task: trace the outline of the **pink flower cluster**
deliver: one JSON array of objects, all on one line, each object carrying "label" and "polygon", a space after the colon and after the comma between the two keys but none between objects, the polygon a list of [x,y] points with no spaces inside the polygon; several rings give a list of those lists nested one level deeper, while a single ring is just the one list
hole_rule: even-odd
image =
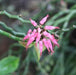
[{"label": "pink flower cluster", "polygon": [[57,45],[59,48],[59,44],[56,42],[59,40],[55,39],[54,35],[53,35],[49,33],[48,32],[47,30],[59,29],[59,27],[50,26],[46,26],[43,28],[42,26],[46,21],[49,16],[50,15],[46,15],[40,22],[40,25],[37,25],[37,24],[34,20],[30,19],[32,25],[36,27],[38,27],[32,31],[30,28],[27,33],[27,35],[22,39],[25,40],[27,39],[28,41],[26,45],[26,48],[28,48],[31,43],[34,42],[36,43],[34,44],[38,47],[39,46],[40,51],[40,55],[42,55],[43,47],[44,45],[50,53],[50,50],[52,55],[54,53],[54,49],[53,51],[55,45]]}]

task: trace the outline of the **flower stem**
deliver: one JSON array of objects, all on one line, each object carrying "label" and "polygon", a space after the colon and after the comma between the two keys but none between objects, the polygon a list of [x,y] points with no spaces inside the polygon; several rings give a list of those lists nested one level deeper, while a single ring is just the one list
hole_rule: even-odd
[{"label": "flower stem", "polygon": [[17,19],[23,23],[30,23],[30,21],[26,20],[25,20],[22,18],[16,15],[12,15],[7,12],[4,10],[5,11],[0,11],[0,15],[4,15],[8,16],[8,17],[13,19]]},{"label": "flower stem", "polygon": [[0,29],[0,34],[8,37],[14,40],[18,41],[22,41],[22,38],[18,37],[15,36],[11,34]]},{"label": "flower stem", "polygon": [[24,37],[25,35],[25,33],[22,33],[14,31],[12,28],[8,27],[5,23],[0,21],[0,25],[8,32],[12,33],[13,35],[18,36]]}]

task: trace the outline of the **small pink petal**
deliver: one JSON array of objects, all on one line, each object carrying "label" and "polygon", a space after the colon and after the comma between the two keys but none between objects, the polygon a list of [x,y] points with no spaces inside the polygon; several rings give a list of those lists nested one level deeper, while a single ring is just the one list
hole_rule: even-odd
[{"label": "small pink petal", "polygon": [[50,48],[52,53],[54,53],[52,44],[50,40],[50,39],[47,40],[48,44],[49,48]]},{"label": "small pink petal", "polygon": [[53,55],[53,52],[51,52],[51,55]]},{"label": "small pink petal", "polygon": [[27,34],[23,39],[24,40],[26,40],[28,38]]},{"label": "small pink petal", "polygon": [[27,49],[29,45],[34,41],[36,36],[38,35],[36,33],[35,35],[31,35],[27,43],[26,47]]},{"label": "small pink petal", "polygon": [[49,52],[50,52],[47,40],[46,40],[44,37],[43,42],[48,51]]},{"label": "small pink petal", "polygon": [[49,33],[45,31],[44,30],[43,35],[47,37],[52,38],[52,35]]},{"label": "small pink petal", "polygon": [[34,20],[30,19],[31,23],[33,26],[37,26],[37,24]]},{"label": "small pink petal", "polygon": [[37,33],[36,43],[36,47],[38,42],[39,42],[41,35],[40,33]]},{"label": "small pink petal", "polygon": [[34,41],[34,37],[30,38],[32,39],[29,39],[26,46],[28,46]]},{"label": "small pink petal", "polygon": [[36,33],[37,30],[35,28],[33,31],[33,34]]},{"label": "small pink petal", "polygon": [[43,42],[41,41],[39,41],[39,45],[40,53],[40,57],[42,54],[43,46]]},{"label": "small pink petal", "polygon": [[54,37],[54,36],[49,33],[45,31],[44,30],[43,35],[49,38],[53,43],[59,47],[59,43],[58,45],[57,41]]},{"label": "small pink petal", "polygon": [[61,29],[59,27],[49,26],[45,26],[44,29],[48,30],[59,29]]},{"label": "small pink petal", "polygon": [[43,25],[46,21],[49,16],[50,15],[46,15],[40,22],[41,25]]},{"label": "small pink petal", "polygon": [[29,34],[33,31],[30,29],[29,29],[26,36],[22,39],[25,40],[29,38],[31,34]]},{"label": "small pink petal", "polygon": [[51,39],[53,43],[59,47],[59,44],[57,42],[59,41],[55,39],[53,35],[52,34],[52,39]]},{"label": "small pink petal", "polygon": [[40,28],[36,29],[39,31],[37,33],[36,44],[37,47],[37,44],[39,41],[41,37],[41,33],[40,35],[41,29]]},{"label": "small pink petal", "polygon": [[32,32],[32,30],[30,28],[27,33],[28,34]]},{"label": "small pink petal", "polygon": [[24,40],[28,39],[30,36],[30,34],[26,35],[23,39]]},{"label": "small pink petal", "polygon": [[35,28],[31,34],[31,36],[35,35],[35,34],[37,31]]},{"label": "small pink petal", "polygon": [[36,29],[34,29],[30,36],[26,46],[27,47],[34,41],[36,36],[37,36]]}]

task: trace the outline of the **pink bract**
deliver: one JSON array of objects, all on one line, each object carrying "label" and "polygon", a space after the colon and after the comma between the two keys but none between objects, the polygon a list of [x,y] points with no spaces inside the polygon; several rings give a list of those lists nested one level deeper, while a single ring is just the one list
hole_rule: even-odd
[{"label": "pink bract", "polygon": [[43,46],[43,42],[41,41],[39,41],[39,43],[40,55],[42,55]]},{"label": "pink bract", "polygon": [[49,26],[45,26],[44,29],[48,30],[59,29],[59,27]]},{"label": "pink bract", "polygon": [[46,21],[49,16],[50,15],[46,15],[40,22],[41,25],[43,25]]},{"label": "pink bract", "polygon": [[37,26],[37,24],[34,20],[30,19],[31,23],[33,26]]},{"label": "pink bract", "polygon": [[44,45],[47,49],[49,53],[50,52],[51,52],[51,56],[54,52],[54,46],[58,46],[59,48],[58,39],[55,39],[55,36],[49,33],[48,30],[59,29],[59,27],[51,26],[46,26],[43,28],[42,26],[46,21],[49,16],[50,15],[46,15],[40,22],[40,25],[37,25],[37,24],[34,20],[30,19],[32,25],[36,27],[37,28],[32,31],[30,28],[29,31],[28,30],[27,34],[23,39],[24,41],[27,40],[26,48],[28,48],[31,43],[35,42],[35,44],[37,47],[37,49],[39,44],[40,54],[41,56],[42,54]]}]

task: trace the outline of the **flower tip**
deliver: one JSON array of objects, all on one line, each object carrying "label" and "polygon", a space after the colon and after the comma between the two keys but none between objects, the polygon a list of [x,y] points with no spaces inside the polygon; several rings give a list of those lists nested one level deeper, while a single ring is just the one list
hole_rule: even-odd
[{"label": "flower tip", "polygon": [[42,56],[42,52],[41,51],[40,56]]},{"label": "flower tip", "polygon": [[30,21],[33,21],[31,20],[33,19],[29,18]]},{"label": "flower tip", "polygon": [[26,40],[24,39],[23,37],[22,41]]},{"label": "flower tip", "polygon": [[28,34],[32,32],[32,30],[30,28],[28,31]]},{"label": "flower tip", "polygon": [[53,55],[54,51],[50,53],[52,54],[50,55]]},{"label": "flower tip", "polygon": [[43,25],[46,21],[49,16],[48,13],[40,22],[41,25]]},{"label": "flower tip", "polygon": [[49,17],[48,13],[47,16],[46,14],[47,18]]},{"label": "flower tip", "polygon": [[23,39],[23,41],[27,39],[28,38],[27,34]]},{"label": "flower tip", "polygon": [[30,18],[29,19],[32,23],[33,20]]},{"label": "flower tip", "polygon": [[25,41],[25,37],[21,40],[24,41]]},{"label": "flower tip", "polygon": [[53,55],[53,53],[51,51],[51,55]]},{"label": "flower tip", "polygon": [[57,45],[58,49],[60,47],[58,43]]},{"label": "flower tip", "polygon": [[36,48],[37,47],[37,43],[35,43]]},{"label": "flower tip", "polygon": [[31,20],[31,18],[28,19]]},{"label": "flower tip", "polygon": [[37,26],[37,23],[33,20],[31,18],[28,20],[30,20],[32,25],[35,26]]},{"label": "flower tip", "polygon": [[28,48],[28,47],[29,46],[24,47],[26,48],[26,52]]},{"label": "flower tip", "polygon": [[58,27],[56,27],[56,29],[61,29]]}]

